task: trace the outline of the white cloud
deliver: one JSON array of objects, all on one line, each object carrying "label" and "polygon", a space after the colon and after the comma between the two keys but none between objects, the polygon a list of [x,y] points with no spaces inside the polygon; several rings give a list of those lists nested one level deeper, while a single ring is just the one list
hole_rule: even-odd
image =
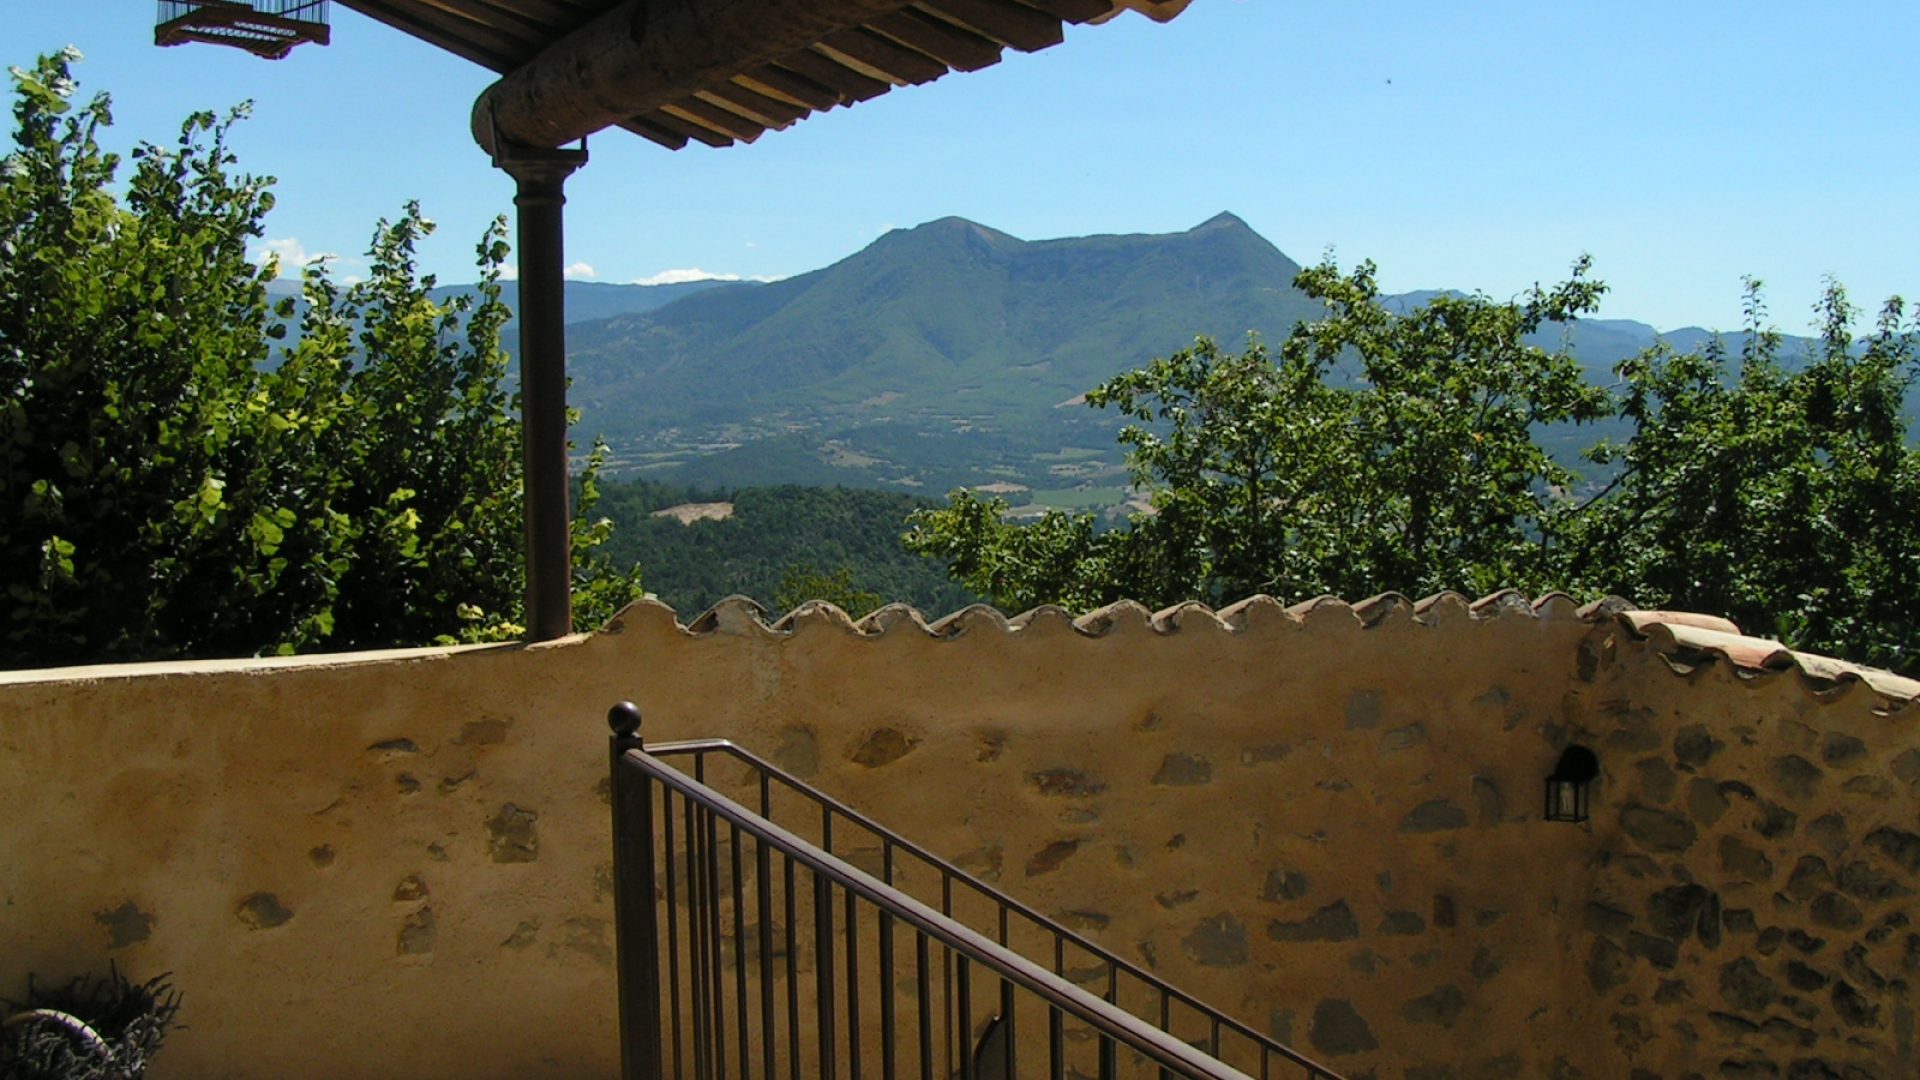
[{"label": "white cloud", "polygon": [[502,281],[514,281],[518,279],[518,274],[517,263],[507,262],[500,267],[500,272],[499,276]]},{"label": "white cloud", "polygon": [[298,278],[303,267],[313,261],[321,259],[337,260],[339,255],[329,252],[308,252],[297,238],[268,239],[255,247],[251,255],[254,262],[263,265],[272,257],[278,258],[280,276],[284,278]]},{"label": "white cloud", "polygon": [[583,262],[577,262],[566,267],[563,272],[564,278],[568,280],[591,280],[598,276],[593,265]]},{"label": "white cloud", "polygon": [[741,275],[728,273],[714,273],[696,268],[668,269],[648,277],[636,279],[629,283],[639,285],[656,285],[675,284],[706,280],[727,281],[742,281]]}]

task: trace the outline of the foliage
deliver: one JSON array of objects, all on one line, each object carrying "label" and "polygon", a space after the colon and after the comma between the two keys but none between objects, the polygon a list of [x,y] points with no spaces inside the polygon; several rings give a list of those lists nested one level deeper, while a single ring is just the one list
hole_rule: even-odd
[{"label": "foliage", "polygon": [[63,987],[41,991],[30,977],[26,1001],[4,1001],[6,1017],[0,1025],[0,1078],[7,1080],[113,1080],[142,1076],[175,1021],[182,996],[171,986],[169,973],[135,985],[113,968],[106,979],[78,977]]},{"label": "foliage", "polygon": [[[1302,272],[1295,284],[1327,305],[1324,317],[1297,327],[1275,356],[1256,340],[1235,356],[1208,341],[1102,384],[1087,401],[1119,410],[1133,422],[1122,433],[1134,484],[1153,504],[1121,531],[1099,532],[1092,517],[1053,513],[1026,527],[1004,521],[1005,504],[963,490],[909,519],[908,547],[947,560],[956,579],[1013,610],[1050,602],[1081,610],[1125,596],[1161,605],[1194,598],[1218,603],[1261,591],[1285,597],[1518,589],[1632,596],[1642,603],[1716,613],[1805,647],[1912,669],[1920,608],[1920,451],[1908,446],[1902,407],[1915,378],[1916,326],[1897,297],[1886,305],[1873,332],[1856,339],[1853,310],[1835,285],[1820,308],[1824,332],[1812,357],[1790,366],[1777,333],[1766,331],[1756,284],[1735,370],[1719,341],[1687,354],[1660,345],[1618,365],[1619,393],[1587,384],[1571,355],[1527,342],[1594,309],[1603,290],[1580,260],[1568,282],[1509,303],[1443,295],[1404,315],[1380,303],[1370,263],[1343,277],[1330,262]],[[1625,433],[1586,452],[1607,482],[1587,486],[1541,447],[1543,431],[1608,420]]]},{"label": "foliage", "polygon": [[774,594],[774,606],[777,611],[789,611],[813,600],[823,600],[836,606],[856,620],[878,609],[887,602],[881,594],[861,589],[855,583],[853,568],[842,566],[830,571],[822,571],[810,565],[795,565],[785,572]]},{"label": "foliage", "polygon": [[[278,265],[250,263],[246,250],[273,204],[268,179],[235,174],[226,136],[245,111],[190,116],[173,148],[140,145],[122,203],[112,191],[119,162],[96,142],[112,115],[104,94],[76,108],[70,53],[15,71],[17,146],[0,167],[0,499],[0,555],[12,568],[0,662],[12,665],[379,646],[514,635],[521,598],[520,442],[498,332],[508,314],[498,295],[504,224],[496,221],[480,242],[477,293],[437,304],[413,263],[415,243],[433,228],[413,204],[374,232],[368,279],[341,289],[319,264],[305,270],[298,340],[277,347],[295,305],[266,295]],[[583,603],[603,608],[639,590],[599,555],[605,526],[575,525]],[[597,453],[585,479],[589,506]]]},{"label": "foliage", "polygon": [[[1572,516],[1565,561],[1567,579],[1595,592],[1618,592],[1654,606],[1676,606],[1728,615],[1744,627],[1814,648],[1896,668],[1914,668],[1920,616],[1920,452],[1907,444],[1902,406],[1916,375],[1916,326],[1897,297],[1883,306],[1873,332],[1854,337],[1856,314],[1840,285],[1830,284],[1817,310],[1822,331],[1817,351],[1791,370],[1784,364],[1778,335],[1764,330],[1759,284],[1748,283],[1748,330],[1736,359],[1717,347],[1686,355],[1659,347],[1621,365],[1620,412],[1634,425],[1627,441],[1594,447],[1591,459],[1618,471],[1586,512]],[[1726,378],[1728,362],[1737,359],[1738,381]]]},{"label": "foliage", "polygon": [[[608,480],[604,482],[603,510],[615,525],[607,551],[616,561],[646,557],[648,587],[685,616],[701,611],[728,595],[745,594],[783,611],[806,599],[829,599],[853,614],[860,603],[837,587],[817,590],[794,579],[796,568],[828,568],[816,584],[829,585],[844,572],[852,593],[877,597],[873,607],[888,601],[905,601],[930,613],[951,611],[976,599],[947,578],[943,565],[914,556],[898,543],[899,523],[910,511],[935,505],[931,500],[902,493],[867,489],[782,487],[702,491],[643,480]],[[733,515],[723,520],[698,520],[688,524],[652,512],[681,504],[730,502]]]},{"label": "foliage", "polygon": [[1250,594],[1367,593],[1390,581],[1409,591],[1543,581],[1537,537],[1549,526],[1554,491],[1573,480],[1530,436],[1536,425],[1593,420],[1606,412],[1606,393],[1586,385],[1572,356],[1526,344],[1524,336],[1593,308],[1602,287],[1584,279],[1584,261],[1570,281],[1550,291],[1535,290],[1520,304],[1444,295],[1404,317],[1381,305],[1371,263],[1343,276],[1330,262],[1301,272],[1294,284],[1327,306],[1325,318],[1298,326],[1275,356],[1256,339],[1239,355],[1223,353],[1210,339],[1103,384],[1086,396],[1090,406],[1115,408],[1132,421],[1121,433],[1135,488],[1150,495],[1152,512],[1135,516],[1127,530],[1099,533],[1091,517],[1052,513],[1025,529],[1002,522],[998,502],[956,492],[947,508],[916,514],[906,541],[914,550],[950,558],[960,580],[1013,608],[1050,601],[1078,608],[1128,597],[1158,604],[1193,598],[1215,601]]}]

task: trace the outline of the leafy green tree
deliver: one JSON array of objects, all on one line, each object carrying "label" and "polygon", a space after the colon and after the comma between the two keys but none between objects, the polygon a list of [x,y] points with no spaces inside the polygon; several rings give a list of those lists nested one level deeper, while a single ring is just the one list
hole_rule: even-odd
[{"label": "leafy green tree", "polygon": [[1275,356],[1256,339],[1239,355],[1224,353],[1210,340],[1109,381],[1088,394],[1089,405],[1116,408],[1132,421],[1123,431],[1133,486],[1152,501],[1124,530],[1099,532],[1092,517],[1052,513],[1026,528],[1002,521],[1003,504],[957,491],[946,507],[914,515],[906,541],[912,549],[949,559],[958,580],[1012,608],[1050,601],[1078,609],[1127,596],[1156,604],[1195,598],[1216,602],[1261,591],[1283,595],[1537,585],[1548,576],[1543,539],[1554,527],[1559,492],[1575,479],[1532,440],[1536,425],[1593,420],[1608,413],[1607,393],[1586,384],[1570,354],[1526,345],[1525,336],[1593,309],[1604,287],[1586,279],[1583,259],[1568,282],[1512,303],[1446,295],[1407,315],[1390,311],[1380,299],[1371,263],[1343,275],[1331,261],[1303,271],[1294,284],[1326,306],[1325,317],[1297,327]]},{"label": "leafy green tree", "polygon": [[796,565],[786,570],[774,595],[774,607],[781,612],[789,611],[811,600],[823,600],[833,604],[856,620],[886,604],[883,595],[859,588],[855,583],[852,568],[840,567],[830,571],[822,571],[810,565]]},{"label": "leafy green tree", "polygon": [[[1218,602],[1262,591],[1290,598],[1330,592],[1357,598],[1381,591],[1555,589],[1720,614],[1803,647],[1911,671],[1920,667],[1920,451],[1909,444],[1905,413],[1920,361],[1920,326],[1897,297],[1883,306],[1873,331],[1856,336],[1857,313],[1836,284],[1818,308],[1823,330],[1814,355],[1789,363],[1779,334],[1766,329],[1757,283],[1748,290],[1748,328],[1736,357],[1722,343],[1685,355],[1661,345],[1618,366],[1618,393],[1588,385],[1568,353],[1527,346],[1528,336],[1592,311],[1602,291],[1581,260],[1568,282],[1508,304],[1447,295],[1404,315],[1380,304],[1369,264],[1344,277],[1329,263],[1304,271],[1295,283],[1326,305],[1326,317],[1298,326],[1274,358],[1256,341],[1236,357],[1207,342],[1110,381],[1087,396],[1092,405],[1117,407],[1134,422],[1122,432],[1135,487],[1150,494],[1153,508],[1121,530],[1099,532],[1092,517],[1053,513],[1024,528],[1004,521],[1005,504],[963,491],[909,519],[908,546],[947,559],[955,578],[1012,609],[1052,602],[1080,610],[1126,596],[1161,605],[1190,598]],[[1542,427],[1612,417],[1628,422],[1628,437],[1586,451],[1605,481],[1586,486],[1538,443]]]},{"label": "leafy green tree", "polygon": [[[122,201],[112,190],[120,162],[97,143],[112,114],[104,94],[77,105],[70,52],[15,71],[15,148],[0,164],[0,557],[9,567],[0,662],[15,665],[373,646],[509,636],[517,631],[521,581],[518,433],[498,331],[507,317],[496,282],[507,250],[497,221],[480,243],[480,296],[436,304],[414,266],[414,243],[432,228],[414,205],[375,232],[369,280],[340,289],[320,265],[306,270],[296,341],[283,345],[296,305],[267,297],[278,266],[252,264],[246,252],[272,206],[269,179],[235,174],[226,135],[245,111],[190,116],[174,147],[139,146]],[[581,617],[592,619],[639,590],[598,553],[608,527],[584,519],[594,497],[598,450],[587,467],[576,534]]]},{"label": "leafy green tree", "polygon": [[1920,633],[1920,452],[1908,444],[1903,408],[1915,381],[1917,327],[1897,297],[1885,304],[1871,333],[1855,336],[1857,314],[1840,285],[1830,284],[1817,310],[1822,331],[1816,353],[1791,369],[1781,355],[1781,336],[1765,328],[1759,284],[1748,283],[1748,327],[1737,357],[1718,344],[1695,354],[1657,348],[1621,364],[1620,412],[1634,426],[1625,442],[1596,446],[1588,455],[1615,475],[1583,512],[1570,515],[1564,579],[1588,592],[1618,592],[1653,606],[1678,606],[1730,616],[1748,630],[1774,634],[1804,647],[1911,670]]}]

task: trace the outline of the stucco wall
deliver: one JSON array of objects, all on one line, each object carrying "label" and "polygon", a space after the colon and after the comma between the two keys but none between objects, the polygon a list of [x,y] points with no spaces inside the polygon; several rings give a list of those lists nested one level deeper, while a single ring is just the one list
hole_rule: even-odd
[{"label": "stucco wall", "polygon": [[[1802,1058],[1891,1078],[1911,1055],[1912,1017],[1901,972],[1920,951],[1855,861],[1906,888],[1915,764],[1900,746],[1906,718],[1862,685],[1824,700],[1787,675],[1754,687],[1714,665],[1687,679],[1617,625],[1580,619],[1566,601],[1466,603],[1449,596],[1416,610],[1398,600],[1285,608],[1261,599],[1225,611],[1117,609],[1075,622],[1045,610],[1011,623],[978,609],[930,628],[897,608],[855,628],[817,608],[770,628],[728,604],[685,629],[660,607],[640,605],[599,635],[543,646],[0,676],[0,991],[114,961],[136,978],[171,969],[188,1006],[157,1075],[611,1075],[615,1061],[604,768],[606,704],[627,697],[643,706],[649,740],[724,735],[767,754],[928,847],[968,864],[1182,986],[1357,1076],[1715,1075],[1721,1060],[1765,1060],[1785,1075]],[[1539,822],[1540,780],[1573,739],[1595,746],[1606,768],[1587,827]],[[1761,979],[1801,980],[1792,930],[1842,916],[1827,891],[1860,909],[1859,926],[1821,933],[1823,989],[1759,1004]],[[1773,869],[1767,881],[1741,885],[1725,865],[1757,866],[1723,837],[1755,845]],[[1754,840],[1767,801],[1795,812],[1799,826]],[[1718,943],[1703,942],[1697,884],[1717,896]],[[1823,857],[1833,884],[1789,880],[1802,854]],[[1774,1023],[1776,1012],[1815,1035],[1813,1048]],[[1798,754],[1823,775],[1777,763]],[[1698,729],[1718,748],[1700,761]]]}]

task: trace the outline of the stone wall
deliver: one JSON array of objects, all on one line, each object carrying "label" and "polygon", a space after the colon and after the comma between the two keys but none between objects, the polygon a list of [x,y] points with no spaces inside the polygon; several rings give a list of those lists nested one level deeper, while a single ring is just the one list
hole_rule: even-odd
[{"label": "stone wall", "polygon": [[1911,708],[1900,712],[1865,683],[1822,684],[1793,669],[1754,675],[1725,662],[1675,667],[1663,654],[1610,637],[1600,644],[1627,646],[1584,688],[1584,726],[1609,760],[1609,812],[1595,831],[1590,893],[1569,951],[1586,969],[1580,989],[1593,995],[1592,1024],[1607,1031],[1610,1066],[1588,1070],[1595,1076],[1858,1078],[1916,1075],[1913,980],[1920,971],[1915,894],[1920,885],[1920,763]]},{"label": "stone wall", "polygon": [[[683,628],[658,605],[638,605],[602,633],[550,645],[0,675],[0,991],[114,961],[135,978],[170,970],[187,994],[186,1022],[155,1075],[611,1075],[615,1070],[603,710],[621,697],[642,705],[649,740],[725,735],[755,750],[1218,1006],[1357,1077],[1774,1075],[1906,1076],[1913,1022],[1904,979],[1920,950],[1900,913],[1916,867],[1912,786],[1920,774],[1891,699],[1860,684],[1821,696],[1796,671],[1749,683],[1722,660],[1677,678],[1667,655],[1624,624],[1506,595],[1483,602],[1247,603],[1226,610],[1113,608],[1075,621],[1044,609],[1011,621],[977,608],[930,626],[897,607],[852,626],[835,610],[810,606],[769,628],[744,603],[725,604]],[[1593,822],[1574,827],[1540,821],[1541,779],[1574,740],[1601,753]]]}]

